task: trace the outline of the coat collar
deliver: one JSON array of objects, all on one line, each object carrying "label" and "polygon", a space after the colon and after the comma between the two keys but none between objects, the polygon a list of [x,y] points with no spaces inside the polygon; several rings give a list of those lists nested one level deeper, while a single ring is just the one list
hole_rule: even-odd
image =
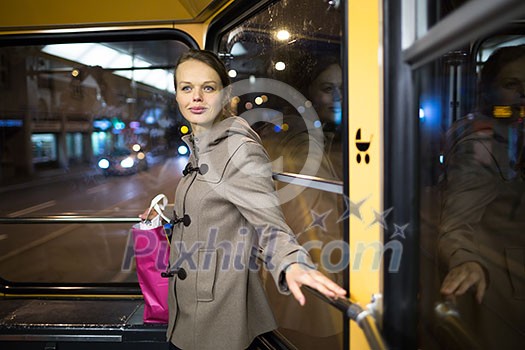
[{"label": "coat collar", "polygon": [[229,117],[215,124],[210,131],[197,137],[192,134],[183,136],[182,140],[187,144],[191,152],[189,160],[193,167],[199,167],[198,180],[216,183],[220,182],[223,176],[226,165],[238,148],[245,142],[254,141],[260,144],[261,142],[259,137],[242,117]]}]

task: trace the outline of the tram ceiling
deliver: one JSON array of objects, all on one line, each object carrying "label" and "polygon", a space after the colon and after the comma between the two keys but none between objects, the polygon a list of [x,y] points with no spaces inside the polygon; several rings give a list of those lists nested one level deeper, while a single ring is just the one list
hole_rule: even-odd
[{"label": "tram ceiling", "polygon": [[94,23],[107,26],[134,24],[152,24],[201,23],[209,19],[218,9],[226,4],[230,0],[158,0],[154,6],[144,7],[142,0],[114,0],[109,2],[102,0],[95,0],[64,6],[63,0],[47,0],[43,1],[35,1],[28,7],[26,1],[4,1],[1,6],[0,17],[0,31],[20,30],[24,29],[65,28],[73,26],[78,27],[91,27]]}]

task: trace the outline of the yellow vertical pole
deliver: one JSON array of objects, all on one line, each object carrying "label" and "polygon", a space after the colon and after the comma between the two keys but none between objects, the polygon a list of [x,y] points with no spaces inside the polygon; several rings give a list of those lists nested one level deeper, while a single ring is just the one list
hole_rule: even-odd
[{"label": "yellow vertical pole", "polygon": [[[383,163],[382,102],[382,31],[381,0],[368,1],[348,0],[347,4],[348,48],[348,66],[349,170],[350,174],[349,193],[350,207],[349,268],[350,294],[363,308],[370,301],[372,294],[382,292],[381,272],[383,247],[382,238],[384,219],[389,213],[382,207],[383,199],[382,191],[383,187],[382,168]],[[365,337],[354,321],[350,327],[350,349],[364,349],[368,347]]]}]

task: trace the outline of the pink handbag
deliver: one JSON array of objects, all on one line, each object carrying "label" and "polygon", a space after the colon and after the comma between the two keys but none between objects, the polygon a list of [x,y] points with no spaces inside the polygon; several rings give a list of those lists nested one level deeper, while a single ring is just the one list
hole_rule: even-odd
[{"label": "pink handbag", "polygon": [[[156,218],[156,224],[151,225],[150,223],[142,222],[133,226],[132,229],[137,274],[138,280],[144,299],[144,312],[143,323],[168,323],[168,287],[169,279],[161,276],[161,273],[165,271],[169,261],[169,241],[164,228],[161,222],[160,218]],[[167,203],[167,198],[163,195],[158,195],[153,199],[149,211],[155,209],[164,220],[170,221],[161,213]],[[159,204],[162,199],[163,203]]]}]

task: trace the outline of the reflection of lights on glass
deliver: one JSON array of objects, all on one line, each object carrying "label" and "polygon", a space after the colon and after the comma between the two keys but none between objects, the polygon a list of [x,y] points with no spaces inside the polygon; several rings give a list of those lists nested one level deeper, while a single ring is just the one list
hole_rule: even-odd
[{"label": "reflection of lights on glass", "polygon": [[263,103],[263,99],[260,97],[256,97],[255,100],[255,104],[260,105]]},{"label": "reflection of lights on glass", "polygon": [[284,132],[288,131],[289,127],[290,126],[286,123],[283,123],[281,127],[283,131],[286,131]]},{"label": "reflection of lights on glass", "polygon": [[281,130],[281,126],[279,125],[274,125],[274,128],[273,128],[276,133],[280,132]]},{"label": "reflection of lights on glass", "polygon": [[425,113],[423,108],[419,108],[419,117],[422,121],[425,117]]},{"label": "reflection of lights on glass", "polygon": [[185,125],[182,125],[180,128],[180,132],[185,135],[186,134],[189,132],[189,128]]},{"label": "reflection of lights on glass", "polygon": [[440,154],[439,159],[440,163],[443,164],[444,162],[444,155],[442,154]]},{"label": "reflection of lights on glass", "polygon": [[249,81],[251,84],[254,84],[256,80],[255,76],[251,75],[250,74]]},{"label": "reflection of lights on glass", "polygon": [[145,158],[145,154],[143,152],[139,152],[137,155],[137,157],[139,160],[143,160]]},{"label": "reflection of lights on glass", "polygon": [[238,96],[234,96],[232,99],[232,103],[236,104],[240,103],[241,100],[240,99]]},{"label": "reflection of lights on glass", "polygon": [[234,78],[237,76],[237,71],[233,69],[229,70],[228,73],[229,77]]},{"label": "reflection of lights on glass", "polygon": [[80,73],[81,72],[77,69],[73,69],[71,73],[72,76],[74,77],[78,77]]},{"label": "reflection of lights on glass", "polygon": [[125,123],[119,120],[114,123],[114,129],[117,130],[123,130],[125,127]]},{"label": "reflection of lights on glass", "polygon": [[111,121],[110,121],[106,119],[101,119],[103,120],[96,120],[93,122],[93,126],[104,131],[110,128],[112,125]]},{"label": "reflection of lights on glass", "polygon": [[494,106],[493,109],[493,116],[496,118],[508,118],[512,116],[512,110],[511,106]]},{"label": "reflection of lights on glass", "polygon": [[301,114],[305,112],[305,108],[303,106],[299,106],[297,109],[300,114],[301,112]]},{"label": "reflection of lights on glass", "polygon": [[[45,45],[42,49],[43,52],[75,62],[87,66],[94,66],[98,65],[105,68],[138,67],[144,68],[152,66],[152,62],[148,62],[130,54],[125,54],[102,44],[92,43],[72,43],[70,44],[57,44]],[[135,81],[140,82],[159,89],[164,89],[173,92],[173,73],[163,69],[152,69],[140,73],[126,69],[113,71],[114,74],[131,80],[132,73]],[[71,72],[73,77],[77,77],[82,74],[81,69],[76,69],[76,72]]]},{"label": "reflection of lights on glass", "polygon": [[141,147],[139,144],[134,144],[132,147],[133,151],[138,152],[140,151]]},{"label": "reflection of lights on glass", "polygon": [[277,39],[283,41],[288,40],[290,37],[290,33],[286,30],[279,30],[276,35]]},{"label": "reflection of lights on glass", "polygon": [[98,162],[98,166],[102,169],[106,169],[109,168],[110,163],[109,162],[107,159],[104,158],[102,159]]},{"label": "reflection of lights on glass", "polygon": [[128,157],[124,159],[120,162],[120,165],[124,168],[129,168],[133,167],[134,163],[134,160],[130,157]]},{"label": "reflection of lights on glass", "polygon": [[180,155],[185,155],[187,154],[189,150],[188,150],[187,146],[183,145],[180,145],[177,150]]},{"label": "reflection of lights on glass", "polygon": [[340,125],[342,122],[342,107],[340,101],[336,101],[338,102],[334,102],[333,109],[333,116],[334,122],[336,125]]},{"label": "reflection of lights on glass", "polygon": [[281,61],[275,63],[275,69],[279,71],[283,71],[286,67],[285,63]]},{"label": "reflection of lights on glass", "polygon": [[151,115],[148,115],[145,119],[146,124],[153,124],[155,121],[155,117]]},{"label": "reflection of lights on glass", "polygon": [[268,100],[268,96],[264,95],[261,95],[261,97],[264,103],[266,103]]},{"label": "reflection of lights on glass", "polygon": [[314,127],[319,128],[322,126],[321,122],[318,120],[317,119],[314,123]]},{"label": "reflection of lights on glass", "polygon": [[306,101],[304,105],[306,108],[311,108],[312,106],[312,102],[310,101]]},{"label": "reflection of lights on glass", "polygon": [[425,128],[429,128],[438,132],[441,128],[440,122],[441,124],[442,106],[441,108],[442,103],[438,96],[429,96],[419,102],[419,122],[426,125]]},{"label": "reflection of lights on glass", "polygon": [[247,102],[245,105],[245,107],[248,111],[249,110],[253,108],[253,104],[251,102]]}]

